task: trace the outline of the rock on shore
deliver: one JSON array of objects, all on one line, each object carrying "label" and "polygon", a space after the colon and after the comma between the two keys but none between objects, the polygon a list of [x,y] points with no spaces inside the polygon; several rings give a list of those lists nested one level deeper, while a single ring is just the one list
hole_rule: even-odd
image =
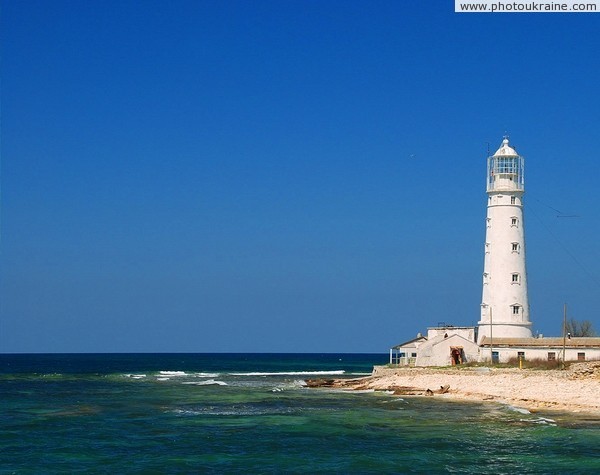
[{"label": "rock on shore", "polygon": [[587,412],[600,414],[600,362],[573,363],[568,370],[551,370],[477,367],[421,368],[392,368],[384,366],[376,366],[371,376],[355,379],[314,379],[306,381],[308,387],[314,388],[321,387],[351,390],[369,390],[390,391],[398,395],[433,396],[454,399],[477,401],[495,401],[508,403],[532,410],[539,409],[553,409],[574,412]]}]

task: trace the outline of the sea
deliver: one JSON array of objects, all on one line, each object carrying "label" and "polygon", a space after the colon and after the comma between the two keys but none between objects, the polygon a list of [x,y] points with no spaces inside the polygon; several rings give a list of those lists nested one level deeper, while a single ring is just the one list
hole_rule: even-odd
[{"label": "sea", "polygon": [[3,354],[0,358],[0,474],[134,473],[138,474],[215,473],[297,474],[314,473],[364,474],[375,473],[553,474],[600,474],[600,419],[580,414],[531,412],[495,402],[473,403],[452,402],[434,397],[399,397],[386,392],[349,391],[306,388],[305,378],[359,377],[370,374],[373,366],[388,362],[385,354]]}]

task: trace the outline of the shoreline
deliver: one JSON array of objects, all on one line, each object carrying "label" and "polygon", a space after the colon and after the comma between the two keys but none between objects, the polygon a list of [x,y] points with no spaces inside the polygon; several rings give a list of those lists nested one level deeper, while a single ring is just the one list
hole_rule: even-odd
[{"label": "shoreline", "polygon": [[306,380],[307,386],[315,388],[324,387],[336,389],[390,391],[399,396],[429,396],[450,401],[491,402],[506,404],[532,412],[543,411],[557,411],[575,413],[586,413],[600,417],[600,362],[573,363],[568,370],[553,370],[475,367],[422,368],[408,367],[392,368],[384,366],[375,366],[372,375],[356,379],[322,379]]}]

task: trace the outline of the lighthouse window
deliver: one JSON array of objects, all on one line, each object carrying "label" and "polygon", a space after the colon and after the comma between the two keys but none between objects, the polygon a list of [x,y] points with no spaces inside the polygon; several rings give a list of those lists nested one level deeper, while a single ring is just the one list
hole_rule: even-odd
[{"label": "lighthouse window", "polygon": [[519,277],[520,277],[518,273],[513,273],[512,276],[512,283],[519,283],[520,281]]},{"label": "lighthouse window", "polygon": [[517,172],[517,158],[498,158],[495,165],[496,170],[498,173],[513,174]]},{"label": "lighthouse window", "polygon": [[516,204],[516,197],[512,196],[511,199],[511,204]]},{"label": "lighthouse window", "polygon": [[489,228],[491,227],[491,218],[487,218],[486,221],[488,229]]},{"label": "lighthouse window", "polygon": [[519,309],[521,308],[517,305],[513,305],[515,306],[512,306],[512,311],[513,315],[518,315],[520,313]]},{"label": "lighthouse window", "polygon": [[511,226],[518,226],[518,218],[516,217],[511,217]]},{"label": "lighthouse window", "polygon": [[519,244],[515,242],[513,242],[512,245],[512,252],[514,252],[518,253],[519,251]]}]

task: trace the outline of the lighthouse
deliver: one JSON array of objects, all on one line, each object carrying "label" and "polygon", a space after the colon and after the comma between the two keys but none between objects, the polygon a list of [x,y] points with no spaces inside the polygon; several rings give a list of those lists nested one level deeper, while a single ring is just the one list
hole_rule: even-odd
[{"label": "lighthouse", "polygon": [[504,338],[527,338],[532,336],[528,301],[523,210],[524,180],[524,160],[509,143],[508,137],[505,137],[499,149],[487,159],[487,210],[482,299],[480,320],[478,324],[478,341],[482,341],[483,337]]}]

